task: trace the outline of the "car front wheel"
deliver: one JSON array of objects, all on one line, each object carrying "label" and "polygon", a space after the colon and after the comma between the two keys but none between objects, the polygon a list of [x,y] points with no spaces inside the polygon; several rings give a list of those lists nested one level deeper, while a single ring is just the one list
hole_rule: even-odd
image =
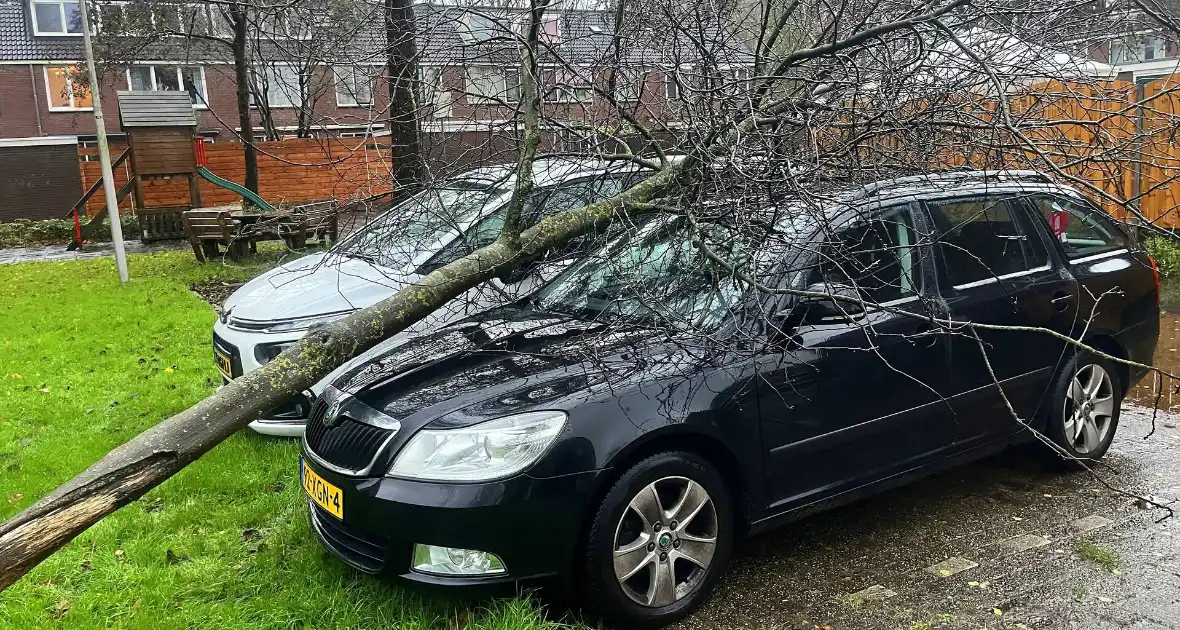
[{"label": "car front wheel", "polygon": [[688,615],[706,597],[727,564],[733,537],[733,517],[728,489],[721,475],[710,463],[692,453],[672,452],[650,456],[625,471],[606,494],[588,531],[584,575],[587,604],[608,619],[626,628],[657,628]]},{"label": "car front wheel", "polygon": [[1048,433],[1051,439],[1077,460],[1094,461],[1100,459],[1109,449],[1118,425],[1122,388],[1117,371],[1112,363],[1090,353],[1079,353],[1062,372],[1055,383]]}]

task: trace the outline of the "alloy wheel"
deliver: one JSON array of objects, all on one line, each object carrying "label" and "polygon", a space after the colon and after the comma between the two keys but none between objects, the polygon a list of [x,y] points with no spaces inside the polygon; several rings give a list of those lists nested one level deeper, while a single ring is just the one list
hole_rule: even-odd
[{"label": "alloy wheel", "polygon": [[1066,392],[1062,417],[1064,418],[1064,437],[1079,455],[1088,455],[1098,450],[1104,442],[1111,428],[1113,415],[1115,411],[1115,399],[1112,381],[1109,374],[1100,364],[1088,364],[1077,371],[1070,383]]},{"label": "alloy wheel", "polygon": [[698,483],[685,477],[673,476],[660,479],[648,485],[632,498],[618,524],[614,539],[613,564],[615,575],[622,589],[630,599],[641,605],[655,608],[667,606],[685,597],[701,582],[708,570],[717,546],[718,520],[715,506],[707,491]]}]

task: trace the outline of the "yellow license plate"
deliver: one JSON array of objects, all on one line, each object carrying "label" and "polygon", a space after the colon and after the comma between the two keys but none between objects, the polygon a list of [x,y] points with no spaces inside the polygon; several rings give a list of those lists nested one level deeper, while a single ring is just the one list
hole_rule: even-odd
[{"label": "yellow license plate", "polygon": [[218,347],[214,346],[214,355],[216,364],[219,370],[227,380],[232,380],[232,361],[230,357],[219,349]]},{"label": "yellow license plate", "polygon": [[306,463],[302,461],[302,484],[305,491],[314,502],[339,519],[343,519],[343,500],[341,490],[328,482],[313,471]]}]

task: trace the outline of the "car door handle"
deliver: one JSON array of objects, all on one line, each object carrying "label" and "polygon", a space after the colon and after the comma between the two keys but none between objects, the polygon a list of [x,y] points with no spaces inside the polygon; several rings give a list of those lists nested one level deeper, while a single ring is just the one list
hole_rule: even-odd
[{"label": "car door handle", "polygon": [[1061,292],[1056,292],[1051,300],[1050,300],[1053,305],[1055,310],[1060,311],[1066,310],[1074,299],[1074,295]]}]

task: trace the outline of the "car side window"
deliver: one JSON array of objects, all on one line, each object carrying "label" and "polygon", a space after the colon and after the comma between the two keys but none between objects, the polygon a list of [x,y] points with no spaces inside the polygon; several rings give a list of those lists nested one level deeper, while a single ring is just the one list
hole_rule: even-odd
[{"label": "car side window", "polygon": [[917,295],[920,288],[920,280],[916,234],[908,207],[891,208],[878,216],[856,222],[825,238],[819,249],[818,263],[808,272],[807,285],[821,282],[854,287],[866,302],[879,304]]},{"label": "car side window", "polygon": [[1054,236],[1061,242],[1067,258],[1074,259],[1128,247],[1127,239],[1110,218],[1100,211],[1080,202],[1056,195],[1035,195],[1031,200],[1034,206],[1047,223]]},{"label": "car side window", "polygon": [[1018,217],[1020,206],[1013,198],[984,197],[961,200],[927,202],[927,206],[936,231],[936,237],[946,269],[945,273],[951,285],[956,286],[1029,270],[1047,264],[1047,254],[1042,247],[1033,248]]}]

